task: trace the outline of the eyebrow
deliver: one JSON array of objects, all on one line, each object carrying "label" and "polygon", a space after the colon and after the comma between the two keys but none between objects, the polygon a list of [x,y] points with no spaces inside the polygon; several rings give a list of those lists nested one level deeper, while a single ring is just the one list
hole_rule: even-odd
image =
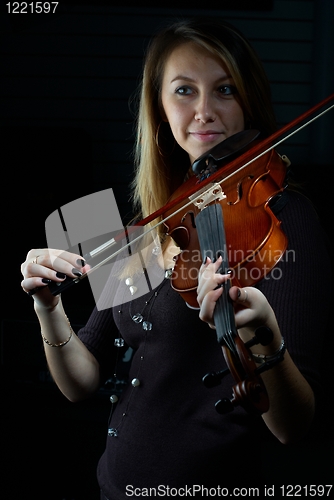
[{"label": "eyebrow", "polygon": [[[181,74],[182,75],[178,75],[171,80],[170,83],[172,83],[178,80],[183,80],[191,82],[195,81],[194,79]],[[226,75],[222,77],[217,79],[216,82],[219,82],[231,79],[233,79],[231,75]]]}]

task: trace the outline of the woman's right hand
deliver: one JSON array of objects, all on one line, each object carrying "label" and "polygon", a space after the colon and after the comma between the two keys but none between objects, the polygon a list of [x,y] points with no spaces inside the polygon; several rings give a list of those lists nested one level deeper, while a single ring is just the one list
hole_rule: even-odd
[{"label": "woman's right hand", "polygon": [[32,295],[37,305],[47,308],[53,308],[59,303],[59,296],[53,296],[47,285],[52,281],[61,283],[68,276],[75,279],[90,268],[84,261],[81,255],[61,250],[45,248],[47,249],[33,249],[28,252],[26,259],[21,266],[21,271],[24,278],[21,283],[23,290],[28,293],[35,289],[39,289]]}]

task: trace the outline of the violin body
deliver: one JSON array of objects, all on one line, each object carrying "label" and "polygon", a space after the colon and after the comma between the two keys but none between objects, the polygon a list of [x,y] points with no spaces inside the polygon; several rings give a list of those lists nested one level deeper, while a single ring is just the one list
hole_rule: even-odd
[{"label": "violin body", "polygon": [[[287,239],[280,226],[280,222],[269,207],[270,200],[284,190],[287,171],[287,160],[275,151],[271,150],[245,167],[234,172],[229,171],[228,165],[219,168],[221,175],[208,197],[199,198],[191,205],[182,210],[182,205],[174,207],[174,215],[167,212],[162,216],[169,219],[165,223],[167,232],[181,249],[181,253],[176,257],[174,270],[171,279],[172,287],[179,292],[190,306],[198,307],[196,295],[198,273],[202,260],[196,227],[196,216],[207,206],[214,203],[220,203],[223,212],[226,241],[225,248],[219,249],[227,254],[233,284],[243,287],[253,285],[269,273],[281,258],[287,248]],[[188,181],[181,185],[171,198],[176,198],[197,184],[200,193],[201,185],[196,176],[192,176]],[[220,194],[218,188],[217,183],[221,186]],[[207,193],[208,184],[205,189]]]}]

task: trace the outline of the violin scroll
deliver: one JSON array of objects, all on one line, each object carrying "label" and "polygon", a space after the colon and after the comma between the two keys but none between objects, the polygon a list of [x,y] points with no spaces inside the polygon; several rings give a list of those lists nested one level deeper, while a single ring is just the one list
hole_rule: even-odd
[{"label": "violin scroll", "polygon": [[207,373],[202,380],[206,388],[210,388],[219,385],[223,377],[231,373],[237,382],[232,388],[232,399],[224,398],[216,402],[215,407],[218,413],[223,414],[230,412],[237,406],[242,406],[247,411],[254,414],[262,414],[269,410],[269,402],[266,390],[261,378],[259,376],[262,371],[271,368],[260,369],[266,364],[257,367],[249,350],[251,346],[259,344],[263,345],[267,345],[272,341],[273,335],[271,330],[266,327],[261,327],[256,330],[254,337],[249,341],[243,344],[240,338],[236,337],[234,341],[237,352],[237,357],[223,345],[223,352],[228,368],[220,371]]},{"label": "violin scroll", "polygon": [[202,379],[203,384],[208,388],[216,387],[227,374],[231,373],[237,382],[232,388],[232,396],[230,399],[226,397],[219,400],[215,403],[215,408],[218,413],[223,414],[233,411],[236,406],[242,406],[247,412],[258,415],[267,412],[269,408],[269,401],[266,389],[260,376],[261,373],[270,369],[278,363],[283,360],[285,349],[284,341],[278,352],[259,366],[255,364],[252,354],[248,348],[260,344],[264,346],[269,345],[273,338],[272,330],[267,327],[261,326],[256,330],[253,338],[244,344],[238,336],[234,341],[237,351],[237,357],[227,348],[223,346],[224,357],[228,366],[229,367],[220,371],[207,373]]}]

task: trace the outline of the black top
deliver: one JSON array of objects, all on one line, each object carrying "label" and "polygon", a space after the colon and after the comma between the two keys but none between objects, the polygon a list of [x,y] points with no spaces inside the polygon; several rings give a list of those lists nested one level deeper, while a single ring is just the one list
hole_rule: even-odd
[{"label": "black top", "polygon": [[[226,365],[214,331],[198,319],[198,311],[189,308],[179,294],[171,288],[169,280],[165,279],[157,288],[157,295],[147,294],[117,307],[93,312],[87,324],[79,333],[81,339],[98,360],[105,377],[113,372],[118,348],[114,346],[114,339],[121,337],[134,351],[128,384],[112,413],[108,428],[112,429],[106,439],[106,449],[98,464],[98,481],[108,500],[122,500],[134,494],[134,488],[154,488],[166,495],[167,487],[180,488],[195,485],[211,487],[255,486],[261,482],[258,462],[252,458],[255,450],[259,450],[261,439],[273,439],[260,417],[251,415],[240,407],[225,415],[218,414],[215,408],[215,401],[232,395],[231,388],[235,382],[229,373],[217,387],[208,389],[202,384],[202,377],[208,372],[222,370]],[[321,379],[319,371],[319,362],[329,307],[330,279],[324,280],[330,267],[323,233],[314,209],[306,198],[296,193],[290,193],[288,202],[279,214],[283,230],[289,238],[288,250],[270,275],[256,285],[267,297],[275,312],[290,355],[315,392],[317,398],[321,397]],[[130,317],[141,311],[144,320],[152,322],[152,330],[144,330],[141,323],[135,323]],[[123,279],[118,285],[117,295],[121,303],[129,290]],[[139,291],[146,281],[143,274],[135,284]],[[141,384],[133,388],[130,382],[136,377]],[[142,493],[144,497],[146,490],[135,490]]]}]

